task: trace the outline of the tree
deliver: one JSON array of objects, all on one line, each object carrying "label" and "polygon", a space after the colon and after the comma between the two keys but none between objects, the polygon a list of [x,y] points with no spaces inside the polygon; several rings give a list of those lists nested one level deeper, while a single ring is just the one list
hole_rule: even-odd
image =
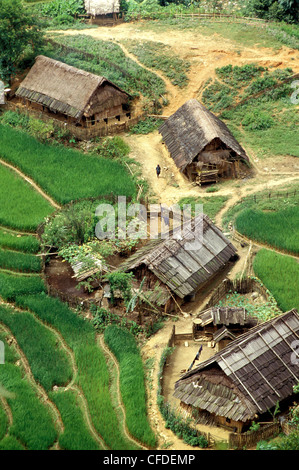
[{"label": "tree", "polygon": [[299,21],[299,0],[249,0],[248,7],[248,12],[258,17],[270,20],[274,20],[285,21],[291,23],[295,23]]},{"label": "tree", "polygon": [[12,75],[16,72],[16,69],[26,50],[31,47],[33,51],[39,50],[43,42],[43,36],[38,26],[36,21],[24,7],[20,0],[0,0],[0,7],[0,77],[4,80],[10,80]]}]

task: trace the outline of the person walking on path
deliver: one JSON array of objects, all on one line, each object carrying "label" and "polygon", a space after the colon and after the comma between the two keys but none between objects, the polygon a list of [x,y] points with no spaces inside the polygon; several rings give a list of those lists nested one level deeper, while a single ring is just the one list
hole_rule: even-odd
[{"label": "person walking on path", "polygon": [[161,169],[159,163],[156,168],[156,172],[158,179],[161,172]]}]

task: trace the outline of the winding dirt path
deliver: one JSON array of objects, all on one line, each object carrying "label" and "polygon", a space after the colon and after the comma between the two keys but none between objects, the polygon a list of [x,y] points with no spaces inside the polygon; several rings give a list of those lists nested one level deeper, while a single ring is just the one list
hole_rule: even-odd
[{"label": "winding dirt path", "polygon": [[0,395],[0,401],[5,412],[7,416],[8,422],[6,436],[9,434],[9,428],[12,426],[13,422],[13,416],[10,407],[7,402],[6,398]]},{"label": "winding dirt path", "polygon": [[40,401],[48,407],[53,418],[54,424],[57,430],[58,436],[64,432],[64,425],[59,411],[55,404],[50,400],[46,392],[42,386],[36,382],[26,357],[19,345],[16,339],[8,327],[1,322],[0,323],[0,327],[7,335],[10,339],[16,351],[20,358],[24,371],[29,382],[36,391]]},{"label": "winding dirt path", "polygon": [[30,178],[26,175],[20,170],[12,165],[1,159],[0,160],[0,164],[12,170],[28,183],[45,199],[55,208],[58,209],[62,206],[59,205],[49,196]]},{"label": "winding dirt path", "polygon": [[[69,35],[76,35],[81,34],[90,36],[96,39],[111,41],[122,47],[121,41],[128,39],[160,42],[171,47],[178,56],[190,62],[191,66],[188,76],[190,81],[185,88],[181,89],[172,85],[157,69],[148,69],[162,78],[166,84],[170,99],[169,104],[163,109],[163,114],[169,115],[176,111],[187,99],[200,97],[205,82],[211,78],[215,78],[215,68],[230,64],[235,65],[242,65],[248,63],[257,63],[262,66],[286,68],[290,67],[299,73],[299,52],[283,46],[279,51],[259,46],[255,48],[238,43],[234,40],[222,37],[218,34],[208,35],[201,33],[200,29],[195,30],[181,29],[157,28],[149,29],[146,21],[125,23],[112,27],[102,27],[82,30],[52,31],[60,34]],[[123,49],[126,54],[137,63],[145,68],[143,64],[138,61],[134,55]]]},{"label": "winding dirt path", "polygon": [[116,377],[116,382],[117,396],[118,406],[120,409],[123,417],[122,420],[123,428],[123,432],[127,439],[140,448],[147,450],[148,448],[138,441],[130,434],[126,424],[126,413],[125,408],[123,404],[120,389],[120,374],[119,365],[114,355],[105,343],[103,335],[99,335],[97,338],[98,343],[103,350],[107,358],[111,359],[117,372]]},{"label": "winding dirt path", "polygon": [[122,43],[118,41],[111,41],[113,42],[120,47],[126,56],[135,62],[141,67],[148,71],[153,73],[158,76],[161,80],[163,80],[166,86],[166,88],[168,92],[171,96],[175,96],[177,92],[177,87],[172,84],[170,80],[166,77],[158,70],[157,69],[148,67],[141,62],[139,60],[133,53],[130,53],[123,43]]},{"label": "winding dirt path", "polygon": [[[57,339],[61,347],[67,354],[70,360],[73,373],[69,384],[64,387],[56,387],[53,391],[55,392],[73,390],[77,395],[81,402],[81,408],[85,422],[91,435],[103,450],[108,448],[103,439],[94,428],[91,417],[87,401],[80,387],[75,383],[78,373],[77,365],[75,359],[74,353],[63,338],[60,332],[53,327],[45,323],[31,311],[23,310],[14,306],[14,304],[6,303],[0,296],[0,304],[10,308],[14,308],[15,311],[19,313],[30,313],[38,322],[49,330]],[[26,357],[21,351],[16,340],[10,332],[9,335],[13,338],[13,342],[21,358],[26,372],[31,374],[31,383],[35,383],[37,387],[43,389],[40,385],[36,383]],[[44,390],[44,395],[46,395],[48,400],[56,409],[59,415],[62,426],[59,433],[63,433],[64,427],[59,411],[54,404],[49,399],[45,391]],[[0,327],[5,328],[9,331],[10,330],[0,322]],[[58,449],[58,440],[54,447]]]}]

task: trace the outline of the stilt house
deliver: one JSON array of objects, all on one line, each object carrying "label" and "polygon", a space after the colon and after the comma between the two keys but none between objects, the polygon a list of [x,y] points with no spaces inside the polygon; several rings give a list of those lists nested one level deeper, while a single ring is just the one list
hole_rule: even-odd
[{"label": "stilt house", "polygon": [[198,420],[210,418],[210,423],[228,428],[236,432],[247,431],[253,421],[272,421],[272,414],[278,402],[281,411],[287,410],[294,399],[293,386],[297,385],[299,380],[299,371],[298,364],[299,354],[296,348],[299,332],[299,316],[297,310],[291,310],[252,328],[248,332],[243,334],[209,359],[201,363],[194,369],[184,374],[175,384],[174,396],[179,399],[183,408],[191,414],[198,416]]},{"label": "stilt house", "polygon": [[222,177],[238,178],[240,174],[240,165],[248,164],[249,160],[245,151],[230,132],[225,123],[212,113],[196,99],[191,99],[182,106],[160,126],[159,131],[168,150],[177,167],[191,180],[201,184],[205,183],[216,182]]},{"label": "stilt house", "polygon": [[84,71],[44,56],[38,56],[33,66],[16,91],[16,95],[19,101],[30,110],[40,111],[66,123],[80,128],[92,130],[94,135],[107,135],[106,130],[124,123],[132,117],[129,105],[129,95],[104,77]]},{"label": "stilt house", "polygon": [[84,0],[86,13],[91,16],[91,22],[105,26],[115,25],[119,20],[120,4],[119,0]]}]

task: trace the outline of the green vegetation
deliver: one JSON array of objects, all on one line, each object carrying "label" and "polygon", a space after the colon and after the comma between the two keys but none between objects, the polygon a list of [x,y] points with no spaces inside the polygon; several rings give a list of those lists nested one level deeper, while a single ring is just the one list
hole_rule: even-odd
[{"label": "green vegetation", "polygon": [[270,245],[280,250],[284,250],[290,252],[298,253],[299,249],[297,230],[299,217],[298,204],[299,200],[298,185],[293,185],[283,191],[273,193],[265,191],[246,197],[227,212],[223,221],[225,226],[231,221],[238,231],[253,240]]},{"label": "green vegetation", "polygon": [[212,196],[210,197],[200,197],[196,198],[192,197],[185,197],[181,199],[178,204],[183,210],[183,206],[190,204],[191,206],[191,211],[194,215],[195,204],[203,204],[203,213],[213,220],[217,214],[222,208],[228,199],[228,197],[224,196]]},{"label": "green vegetation", "polygon": [[30,135],[40,141],[44,142],[48,142],[59,143],[59,142],[68,143],[74,140],[73,136],[71,134],[67,129],[63,129],[56,124],[50,119],[46,122],[36,118],[28,114],[23,113],[19,111],[9,110],[0,115],[0,123],[4,125],[9,125],[16,128],[23,130]]},{"label": "green vegetation", "polygon": [[55,59],[84,70],[107,78],[124,90],[129,93],[132,97],[141,95],[145,97],[144,106],[147,102],[149,107],[153,107],[155,112],[158,112],[161,107],[161,97],[166,93],[166,89],[164,81],[152,72],[146,70],[140,66],[133,60],[126,56],[119,45],[111,41],[98,40],[86,35],[78,35],[66,36],[56,35],[54,41],[62,45],[49,46],[46,55]]},{"label": "green vegetation", "polygon": [[114,294],[117,289],[122,293],[124,300],[125,304],[127,305],[131,298],[132,286],[133,272],[128,273],[119,271],[114,271],[106,275],[106,278],[109,283],[111,292],[111,302],[114,303]]},{"label": "green vegetation", "polygon": [[[135,194],[135,186],[129,173],[120,163],[94,155],[86,155],[75,150],[59,146],[46,145],[21,131],[5,126],[0,125],[1,153],[2,158],[18,167],[26,174],[31,177],[49,194],[57,201],[62,204],[83,198],[114,194],[119,195],[131,196]],[[0,222],[11,214],[6,207],[2,217],[0,212]],[[32,211],[32,206],[29,214],[40,221],[37,210]],[[25,212],[21,217],[27,216]],[[8,192],[6,188],[6,197]]]},{"label": "green vegetation", "polygon": [[146,401],[146,395],[144,379],[144,372],[143,365],[139,349],[136,344],[134,336],[126,330],[113,325],[106,327],[104,335],[105,341],[109,347],[119,363],[120,369],[120,387],[122,398],[126,411],[126,422],[129,432],[141,442],[152,448],[156,445],[156,439],[148,421]]},{"label": "green vegetation", "polygon": [[20,450],[25,450],[25,449],[22,445],[15,437],[11,436],[5,436],[0,442],[0,450],[13,450],[11,451]]},{"label": "green vegetation", "polygon": [[[31,384],[26,377],[22,368],[15,363],[16,359],[12,362],[9,361],[9,357],[7,354],[5,364],[2,364],[0,370],[0,382],[9,393],[7,401],[11,411],[13,419],[13,423],[9,428],[9,436],[6,436],[0,443],[0,448],[7,449],[20,449],[21,445],[18,440],[24,444],[28,450],[47,450],[54,442],[57,436],[53,422],[48,409],[40,400]],[[8,349],[7,343],[5,348]]]},{"label": "green vegetation", "polygon": [[276,300],[279,307],[282,311],[287,311],[294,308],[299,309],[299,294],[298,289],[299,265],[297,260],[288,256],[278,254],[274,252],[265,249],[261,249],[254,258],[253,268],[256,275],[270,291]]},{"label": "green vegetation", "polygon": [[221,22],[210,20],[200,21],[190,18],[175,18],[165,15],[157,21],[148,21],[138,27],[145,31],[169,32],[186,30],[207,37],[211,37],[217,35],[220,41],[223,38],[232,42],[236,52],[240,51],[240,47],[253,47],[258,48],[262,47],[275,49],[279,50],[283,44],[294,49],[299,49],[298,30],[298,25],[287,25],[283,23],[270,23],[261,27],[261,24],[238,23],[225,21]]},{"label": "green vegetation", "polygon": [[10,308],[0,307],[0,322],[4,323],[11,331],[25,355],[29,363],[32,373],[36,381],[47,391],[51,390],[54,385],[61,386],[66,385],[71,378],[71,369],[65,352],[59,348],[56,336],[44,326],[34,318],[32,314],[24,312],[17,312]]},{"label": "green vegetation", "polygon": [[59,409],[65,428],[63,433],[59,437],[59,445],[62,450],[102,450],[101,446],[92,438],[85,421],[80,408],[80,403],[77,395],[71,390],[65,390],[61,391],[50,393],[50,397]]},{"label": "green vegetation", "polygon": [[29,235],[19,235],[15,232],[3,229],[0,229],[0,246],[4,248],[19,251],[30,253],[38,253],[40,246],[38,239],[36,237]]},{"label": "green vegetation", "polygon": [[148,134],[155,131],[156,130],[162,125],[163,121],[162,119],[150,117],[148,117],[144,119],[139,121],[136,125],[131,127],[130,130],[130,134]]},{"label": "green vegetation", "polygon": [[0,65],[0,78],[9,81],[12,75],[16,72],[16,69],[20,64],[22,58],[24,62],[24,56],[34,52],[37,53],[39,48],[42,46],[43,38],[41,33],[37,24],[36,18],[24,8],[21,0],[1,0],[0,7],[0,42],[1,46]]},{"label": "green vegetation", "polygon": [[[45,200],[42,196],[25,181],[12,170],[0,164],[0,224],[14,228],[33,232],[42,220],[53,211],[53,209],[49,202]],[[15,142],[11,141],[11,146],[14,147]]]},{"label": "green vegetation", "polygon": [[8,419],[5,410],[0,406],[0,442],[4,437],[6,433],[8,426]]},{"label": "green vegetation", "polygon": [[156,69],[160,71],[174,84],[182,88],[188,84],[188,78],[186,74],[190,68],[190,63],[186,60],[184,60],[176,55],[172,50],[171,46],[169,46],[160,42],[132,40],[129,39],[121,41],[129,51],[131,53],[135,55],[141,63],[150,68]]},{"label": "green vegetation", "polygon": [[299,212],[298,207],[281,207],[281,210],[277,212],[265,212],[252,209],[243,210],[236,219],[236,226],[237,230],[247,236],[247,237],[289,252],[299,253],[299,244],[298,235],[296,231],[299,225]]},{"label": "green vegetation", "polygon": [[288,22],[293,23],[299,22],[299,4],[298,0],[249,0],[247,6],[246,11],[251,15],[268,20],[273,20],[284,21]]},{"label": "green vegetation", "polygon": [[42,279],[38,276],[30,276],[14,275],[10,273],[2,272],[0,270],[0,294],[5,300],[10,301],[15,301],[16,296],[25,294],[26,295],[44,292],[46,288]]},{"label": "green vegetation", "polygon": [[257,318],[262,321],[265,321],[282,312],[277,308],[277,302],[268,290],[268,300],[266,303],[263,299],[261,302],[253,302],[247,297],[243,295],[236,292],[232,292],[227,294],[224,299],[218,302],[217,307],[240,307],[245,308],[249,315]]},{"label": "green vegetation", "polygon": [[91,323],[81,317],[69,309],[69,307],[58,299],[51,298],[44,294],[33,295],[17,296],[16,303],[19,307],[27,309],[33,312],[41,320],[47,324],[58,330],[74,353],[75,358],[78,371],[76,382],[82,390],[87,401],[92,421],[96,430],[103,438],[105,442],[111,449],[124,450],[128,450],[134,448],[132,444],[126,440],[120,432],[116,413],[112,405],[111,400],[109,386],[109,374],[104,354],[101,349],[97,346],[96,341],[95,331]]},{"label": "green vegetation", "polygon": [[41,271],[42,264],[41,262],[41,258],[39,258],[34,255],[25,253],[19,253],[1,249],[0,247],[0,268],[9,269],[13,271],[37,273]]},{"label": "green vegetation", "polygon": [[278,69],[271,71],[269,69],[252,64],[247,64],[243,66],[236,66],[228,65],[216,70],[217,79],[212,83],[207,83],[202,95],[202,101],[209,109],[216,113],[220,113],[220,118],[224,120],[237,139],[255,150],[261,158],[276,155],[286,155],[299,156],[299,148],[296,132],[299,122],[297,106],[290,101],[293,91],[291,83],[283,82],[295,73],[290,69]]}]

